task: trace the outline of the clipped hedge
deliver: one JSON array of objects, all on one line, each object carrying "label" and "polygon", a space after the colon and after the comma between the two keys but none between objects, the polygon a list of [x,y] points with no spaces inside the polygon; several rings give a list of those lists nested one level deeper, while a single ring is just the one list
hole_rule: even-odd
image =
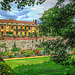
[{"label": "clipped hedge", "polygon": [[0,62],[0,75],[15,75],[14,71],[12,70],[10,66],[9,66],[5,63],[4,62]]}]

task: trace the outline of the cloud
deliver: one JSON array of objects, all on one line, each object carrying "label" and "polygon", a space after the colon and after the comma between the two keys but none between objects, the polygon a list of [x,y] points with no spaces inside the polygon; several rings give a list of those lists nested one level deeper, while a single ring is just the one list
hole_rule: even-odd
[{"label": "cloud", "polygon": [[[11,3],[10,5],[12,6],[11,11],[12,12],[8,11],[2,11],[0,8],[0,19],[9,19],[10,17],[14,19],[15,20],[28,21],[33,21],[34,18],[34,20],[37,19],[39,24],[40,22],[41,24],[41,22],[39,18],[43,16],[42,15],[44,12],[45,11],[49,9],[50,8],[51,8],[56,4],[57,0],[46,0],[43,4],[39,5],[41,4],[37,5],[35,3],[35,6],[32,6],[28,7],[30,6],[25,6],[25,8],[23,10],[19,9],[17,9],[17,4]],[[1,4],[0,6],[1,8]],[[1,1],[3,0],[0,0]],[[38,0],[36,0],[36,1],[37,1]]]}]

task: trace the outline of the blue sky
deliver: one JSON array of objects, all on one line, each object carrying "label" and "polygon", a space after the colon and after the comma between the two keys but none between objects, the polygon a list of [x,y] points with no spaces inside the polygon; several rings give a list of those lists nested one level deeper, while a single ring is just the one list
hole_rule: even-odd
[{"label": "blue sky", "polygon": [[[17,5],[13,3],[11,3],[12,9],[11,7],[11,12],[9,11],[5,11],[0,9],[0,19],[7,19],[8,21],[9,18],[13,18],[14,20],[27,21],[32,21],[34,20],[32,19],[37,20],[38,24],[42,22],[41,21],[39,18],[41,18],[44,12],[44,11],[48,10],[48,9],[53,7],[57,2],[57,0],[47,0],[42,4],[40,5],[36,5],[32,7],[33,6],[28,7],[30,6],[26,6],[23,10],[19,9],[17,9]],[[66,1],[65,3],[67,3]],[[1,8],[1,4],[0,6]],[[1,1],[3,0],[0,0]],[[36,1],[37,1],[38,0],[36,0]]]}]

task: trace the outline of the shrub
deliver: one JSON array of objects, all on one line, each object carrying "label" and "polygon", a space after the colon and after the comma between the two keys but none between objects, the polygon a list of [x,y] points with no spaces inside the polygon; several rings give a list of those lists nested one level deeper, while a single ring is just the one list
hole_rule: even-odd
[{"label": "shrub", "polygon": [[27,56],[32,56],[34,53],[34,51],[32,50],[25,50],[23,53],[24,56],[29,57]]},{"label": "shrub", "polygon": [[30,55],[27,53],[22,54],[26,57],[28,57]]},{"label": "shrub", "polygon": [[[41,42],[40,46],[43,47],[44,47],[44,49],[47,53],[50,52],[51,54],[51,60],[57,63],[59,63],[66,60],[67,59],[69,59],[68,55],[66,50],[68,47],[66,43],[64,43],[64,39],[57,38],[55,41],[55,39],[46,41],[44,42],[45,41]],[[57,55],[53,57],[52,55],[54,55],[52,54]],[[39,47],[39,46],[38,45],[38,47]]]},{"label": "shrub", "polygon": [[75,59],[69,59],[67,60],[62,62],[59,64],[69,66],[69,65],[73,66],[71,65],[75,65]]},{"label": "shrub", "polygon": [[0,62],[0,75],[15,75],[14,71],[12,70],[10,66],[9,66],[5,63],[4,62]]},{"label": "shrub", "polygon": [[21,50],[19,49],[21,48],[14,47],[11,49],[13,53],[14,52]]},{"label": "shrub", "polygon": [[11,58],[15,57],[12,51],[8,51],[4,54],[8,56],[7,57]]}]

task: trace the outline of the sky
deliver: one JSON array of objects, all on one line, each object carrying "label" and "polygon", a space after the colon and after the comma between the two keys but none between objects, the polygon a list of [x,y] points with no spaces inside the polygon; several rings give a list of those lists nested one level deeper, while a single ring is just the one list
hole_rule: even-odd
[{"label": "sky", "polygon": [[[39,5],[36,5],[36,4],[33,6],[25,6],[23,10],[19,9],[17,9],[17,4],[13,3],[9,4],[12,6],[11,11],[5,11],[0,9],[0,19],[4,19],[8,20],[9,18],[13,18],[14,20],[25,21],[31,21],[32,23],[33,19],[38,21],[37,22],[39,25],[42,21],[38,18],[41,18],[44,12],[45,11],[49,9],[50,8],[54,7],[57,2],[57,0],[46,0],[43,4]],[[66,2],[65,3],[65,4],[69,2],[68,1]],[[4,1],[2,0],[0,0],[0,1]],[[0,6],[1,8],[1,4]],[[36,1],[37,1],[38,0],[36,0]]]}]

